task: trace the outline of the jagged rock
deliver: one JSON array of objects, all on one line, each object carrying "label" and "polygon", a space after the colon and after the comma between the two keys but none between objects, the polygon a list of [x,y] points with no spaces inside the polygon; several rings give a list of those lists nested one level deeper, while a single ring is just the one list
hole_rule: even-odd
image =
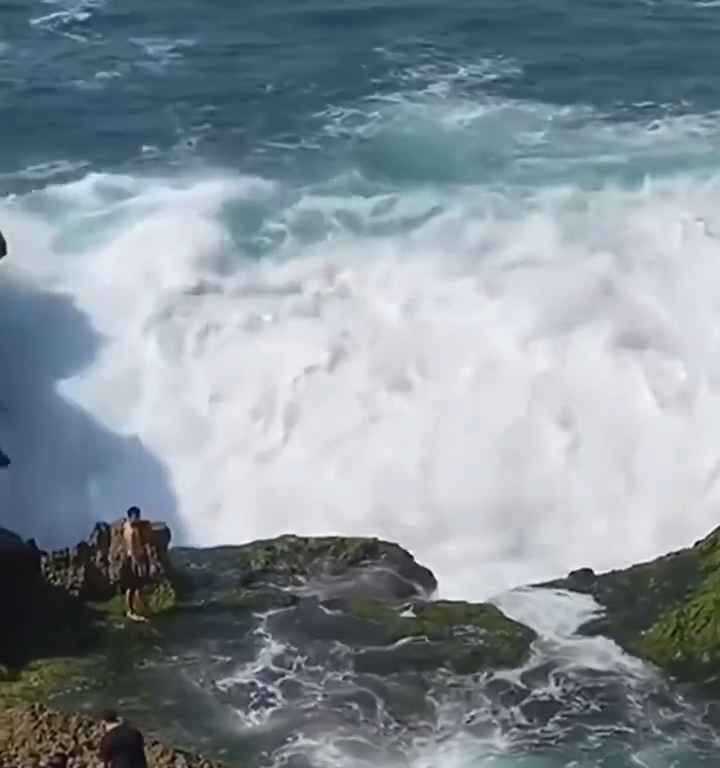
[{"label": "jagged rock", "polygon": [[[64,549],[42,554],[42,573],[48,583],[66,590],[70,594],[84,601],[100,602],[108,600],[122,591],[122,569],[125,551],[121,528],[122,522],[118,521],[112,524],[102,523],[96,524],[88,540],[81,542],[72,549]],[[174,591],[171,565],[168,552],[171,536],[169,528],[163,523],[147,523],[151,541],[150,576],[151,583],[145,590],[146,601],[157,608],[166,606],[174,601]]]},{"label": "jagged rock", "polygon": [[[59,752],[69,756],[69,768],[103,768],[98,753],[98,745],[104,733],[102,723],[90,717],[51,710],[39,704],[0,711],[0,765],[17,766],[43,765],[51,755]],[[186,751],[172,748],[146,734],[146,754],[150,766],[174,768],[219,768],[219,764]]]},{"label": "jagged rock", "polygon": [[552,581],[538,586],[567,589],[592,595],[604,609],[603,613],[580,629],[585,634],[602,634],[612,638],[628,651],[654,662],[681,680],[714,687],[720,686],[720,527],[693,546],[632,567],[598,575],[588,568],[573,572],[567,578]]}]

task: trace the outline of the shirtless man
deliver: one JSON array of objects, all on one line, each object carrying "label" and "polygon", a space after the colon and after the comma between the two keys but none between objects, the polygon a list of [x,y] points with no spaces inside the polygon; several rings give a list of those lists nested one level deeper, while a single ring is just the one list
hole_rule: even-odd
[{"label": "shirtless man", "polygon": [[126,602],[127,618],[136,621],[147,621],[147,619],[136,612],[135,607],[141,600],[140,590],[149,578],[149,558],[147,549],[148,545],[146,530],[146,524],[140,520],[141,512],[138,507],[131,507],[127,512],[122,527],[122,533],[125,546],[123,569],[123,580],[126,590]]}]

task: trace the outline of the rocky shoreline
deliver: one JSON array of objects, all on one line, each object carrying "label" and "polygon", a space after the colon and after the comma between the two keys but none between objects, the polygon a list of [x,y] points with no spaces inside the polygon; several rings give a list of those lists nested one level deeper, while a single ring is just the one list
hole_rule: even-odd
[{"label": "rocky shoreline", "polygon": [[[23,707],[13,708],[0,712],[0,767],[40,768],[57,752],[68,756],[68,768],[103,768],[103,764],[98,755],[98,745],[104,732],[102,722],[82,714],[72,714],[50,709],[40,704]],[[196,756],[189,752],[172,748],[154,738],[146,736],[146,753],[150,768],[221,768],[221,764]]]},{"label": "rocky shoreline", "polygon": [[[206,550],[170,549],[171,532],[161,523],[153,523],[152,581],[142,593],[151,621],[148,625],[125,621],[120,582],[122,550],[120,523],[97,525],[89,538],[71,549],[47,553],[3,530],[0,554],[0,585],[10,586],[14,620],[0,647],[0,729],[16,733],[7,749],[11,757],[32,755],[38,737],[30,726],[18,729],[17,723],[37,722],[48,747],[63,748],[59,732],[41,724],[76,717],[27,708],[27,704],[47,703],[68,690],[100,695],[111,693],[121,702],[124,685],[142,695],[152,686],[144,670],[176,654],[206,624],[214,626],[207,641],[216,646],[226,627],[240,626],[227,637],[230,644],[253,636],[253,629],[265,613],[281,608],[274,631],[281,635],[303,633],[309,643],[344,643],[352,657],[351,666],[359,675],[426,674],[444,669],[463,675],[516,666],[528,658],[535,633],[507,617],[493,605],[431,600],[438,585],[433,574],[399,545],[375,539],[335,537],[308,538],[289,535],[239,546]],[[425,685],[411,701],[398,699],[396,705],[409,713],[423,708]],[[66,721],[83,734],[96,733],[90,720]],[[157,765],[173,764],[165,751]]]},{"label": "rocky shoreline", "polygon": [[[7,764],[31,765],[37,752],[70,749],[78,765],[94,765],[88,751],[97,740],[99,724],[71,710],[94,703],[137,702],[127,692],[167,685],[165,677],[149,678],[167,659],[186,658],[191,666],[198,647],[206,647],[219,676],[233,659],[246,653],[260,629],[299,647],[315,649],[329,663],[340,646],[346,667],[366,680],[386,681],[389,675],[411,681],[394,699],[393,688],[385,686],[386,705],[396,718],[412,717],[423,711],[434,674],[484,675],[521,666],[531,655],[535,633],[490,604],[433,600],[438,585],[434,575],[398,544],[367,538],[283,536],[247,544],[202,550],[170,547],[171,533],[163,523],[153,523],[152,580],[143,593],[152,621],[148,626],[125,621],[120,588],[122,548],[118,523],[97,525],[89,538],[73,548],[48,553],[0,528],[0,598],[12,607],[13,622],[0,640],[0,755]],[[720,528],[694,546],[640,565],[600,575],[582,568],[567,577],[536,586],[591,594],[604,611],[579,631],[609,636],[630,652],[659,666],[680,681],[715,691],[720,679],[720,601]],[[210,762],[153,741],[152,765],[212,766]],[[221,699],[225,695],[210,678],[205,682]],[[48,702],[60,703],[62,711],[43,709]],[[137,712],[153,713],[151,701]],[[162,733],[166,741],[177,743],[175,735]],[[178,693],[173,706],[181,706],[183,694]]]},{"label": "rocky shoreline", "polygon": [[679,681],[696,685],[715,695],[720,691],[720,527],[692,546],[631,567],[598,575],[588,568],[577,570],[566,577],[539,586],[563,589],[591,595],[604,609],[603,614],[580,629],[583,634],[608,636],[630,653],[651,662]]}]

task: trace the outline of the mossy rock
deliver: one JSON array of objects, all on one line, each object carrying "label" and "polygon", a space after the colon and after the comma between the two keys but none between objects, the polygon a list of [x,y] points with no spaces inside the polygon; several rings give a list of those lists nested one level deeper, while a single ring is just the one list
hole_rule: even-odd
[{"label": "mossy rock", "polygon": [[37,658],[16,667],[3,667],[0,677],[0,705],[21,702],[46,702],[56,693],[72,688],[97,688],[107,686],[124,679],[137,665],[162,652],[161,636],[152,626],[128,623],[123,619],[116,621],[109,620],[95,625],[93,643],[82,653],[74,656]]},{"label": "mossy rock", "polygon": [[18,704],[48,700],[54,692],[69,684],[78,685],[87,685],[94,676],[94,662],[88,659],[76,658],[57,658],[55,659],[36,660],[21,669],[12,670],[6,667],[0,676],[0,709]]},{"label": "mossy rock", "polygon": [[604,615],[588,623],[581,631],[587,634],[604,634],[614,639],[627,650],[657,664],[680,680],[720,688],[720,527],[693,546],[630,568],[597,575],[586,569],[568,577],[541,586],[559,587],[592,594],[605,610]]},{"label": "mossy rock", "polygon": [[281,590],[263,589],[241,589],[229,590],[217,598],[196,602],[183,603],[177,607],[178,612],[185,616],[196,614],[210,614],[226,612],[244,614],[264,613],[274,609],[291,607],[299,602],[299,596]]},{"label": "mossy rock", "polygon": [[0,667],[0,703],[47,701],[55,693],[70,687],[90,688],[110,685],[126,676],[130,670],[153,655],[159,653],[162,646],[162,635],[154,626],[129,622],[125,619],[125,607],[122,595],[106,602],[86,605],[68,598],[64,604],[66,612],[64,621],[50,631],[47,624],[32,627],[33,634],[28,636],[24,655],[18,655],[15,662]]},{"label": "mossy rock", "polygon": [[322,537],[316,538],[285,535],[273,539],[257,541],[237,547],[223,548],[234,560],[235,567],[242,572],[244,585],[249,586],[262,579],[290,586],[299,586],[311,575],[325,571],[331,574],[341,574],[351,567],[380,557],[380,542],[376,539],[333,537]]},{"label": "mossy rock", "polygon": [[142,591],[142,598],[144,603],[148,610],[150,615],[158,615],[176,608],[179,600],[178,591],[174,585],[168,580],[164,580],[157,584],[151,585]]},{"label": "mossy rock", "polygon": [[290,607],[298,602],[298,596],[280,590],[264,589],[239,589],[229,593],[214,605],[219,608],[234,610],[242,610],[262,613],[273,609]]},{"label": "mossy rock", "polygon": [[647,631],[641,634],[636,646],[646,657],[680,677],[693,680],[701,680],[706,684],[718,685],[720,681],[720,533],[715,531],[691,550],[696,559],[699,578],[692,583],[692,590],[688,596],[662,613]]},{"label": "mossy rock", "polygon": [[[175,584],[167,580],[163,580],[158,583],[145,586],[141,591],[141,600],[146,613],[150,618],[173,610],[177,608],[180,602],[179,591]],[[103,617],[115,616],[116,617],[125,616],[126,610],[125,594],[118,594],[105,601],[89,603],[91,607]]]},{"label": "mossy rock", "polygon": [[411,606],[393,606],[380,601],[355,599],[350,604],[350,612],[356,617],[379,624],[384,628],[386,644],[398,643],[392,650],[362,651],[355,666],[361,671],[424,670],[446,667],[460,674],[467,674],[490,669],[516,667],[526,659],[535,636],[532,630],[508,618],[495,605],[448,601],[420,603]]},{"label": "mossy rock", "polygon": [[[374,589],[385,597],[402,599],[433,592],[438,586],[431,571],[415,561],[414,557],[400,546],[374,538],[329,536],[325,537],[306,537],[284,535],[276,538],[256,541],[240,546],[226,546],[200,550],[177,548],[170,552],[175,571],[185,579],[188,586],[183,594],[199,595],[206,600],[223,598],[223,594],[241,589],[270,589],[301,590],[309,581],[330,582],[352,577],[362,570],[366,589]],[[378,583],[371,585],[373,573]]]}]

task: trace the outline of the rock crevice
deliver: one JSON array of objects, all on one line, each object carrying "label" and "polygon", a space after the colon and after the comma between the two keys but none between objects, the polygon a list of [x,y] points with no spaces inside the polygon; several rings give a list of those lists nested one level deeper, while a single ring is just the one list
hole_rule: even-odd
[{"label": "rock crevice", "polygon": [[692,546],[631,567],[600,574],[586,568],[571,573],[565,578],[552,581],[539,586],[567,589],[592,595],[603,609],[603,613],[580,629],[583,634],[602,634],[615,640],[626,650],[661,667],[679,680],[715,689],[720,689],[720,527]]}]

